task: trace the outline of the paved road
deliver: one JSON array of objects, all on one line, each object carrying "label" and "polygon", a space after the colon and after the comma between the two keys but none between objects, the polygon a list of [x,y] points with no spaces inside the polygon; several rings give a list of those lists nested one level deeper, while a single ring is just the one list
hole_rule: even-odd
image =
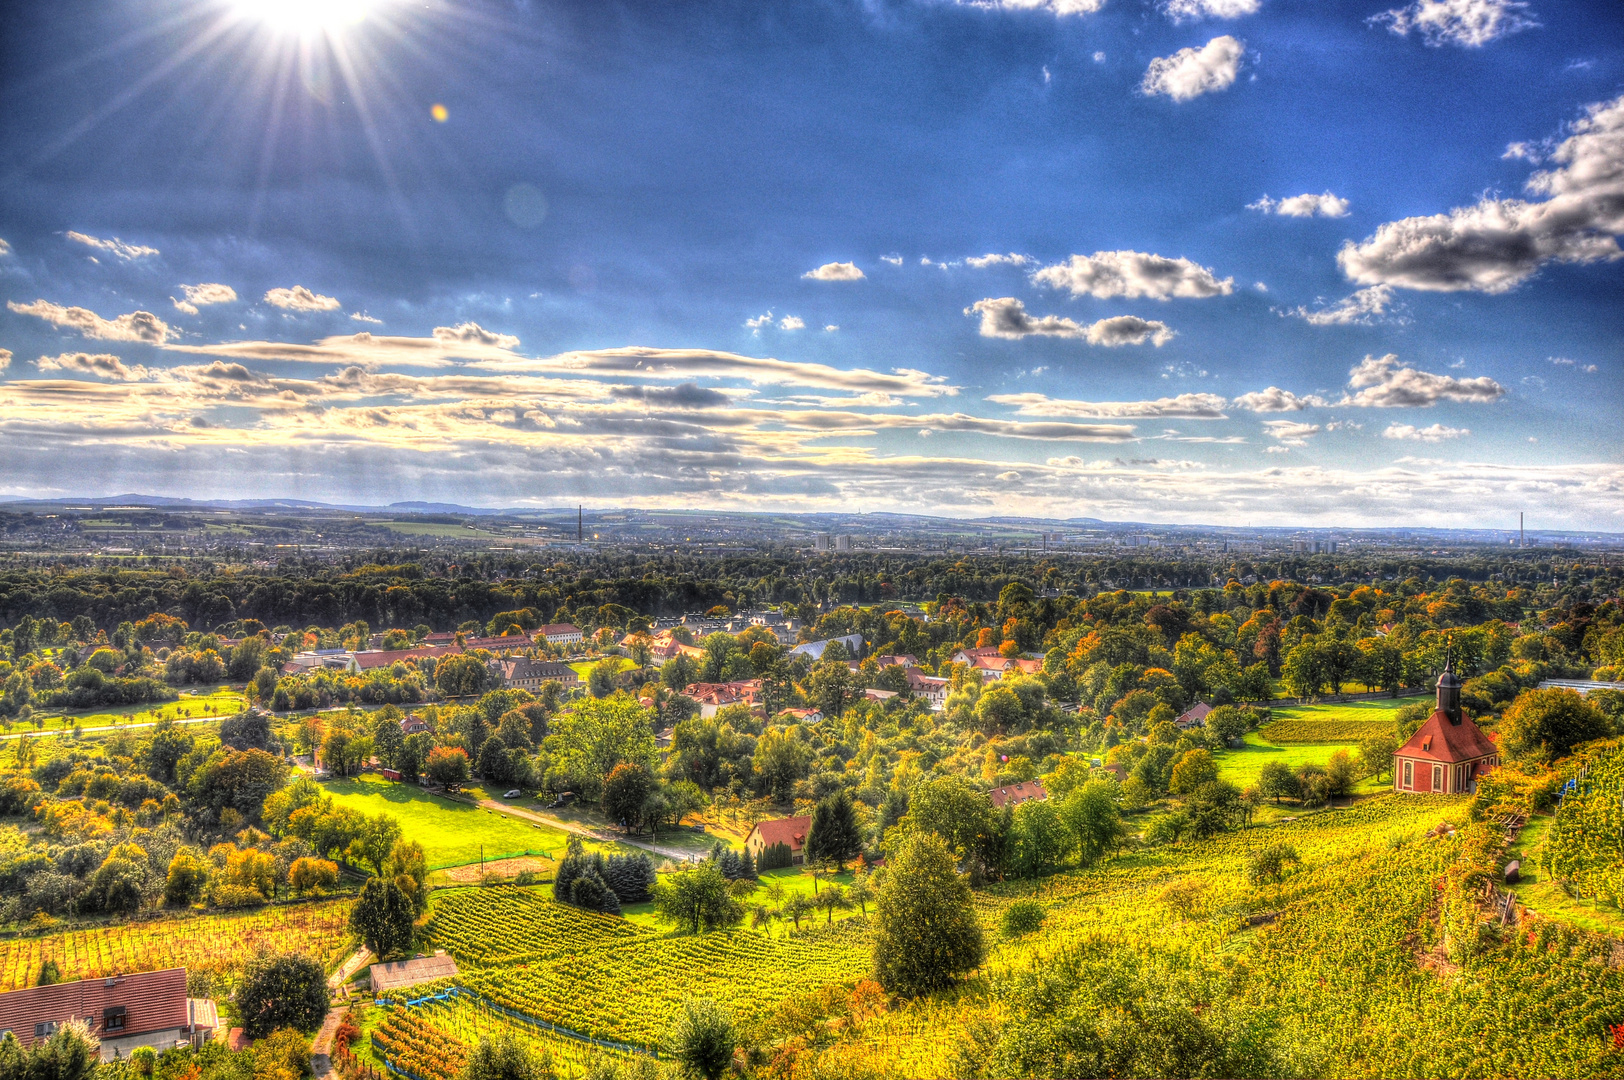
[{"label": "paved road", "polygon": [[695,858],[694,853],[625,837],[613,831],[595,828],[563,820],[547,814],[530,810],[494,799],[478,800],[478,806],[602,842],[619,843],[640,848],[678,862],[689,862]]}]

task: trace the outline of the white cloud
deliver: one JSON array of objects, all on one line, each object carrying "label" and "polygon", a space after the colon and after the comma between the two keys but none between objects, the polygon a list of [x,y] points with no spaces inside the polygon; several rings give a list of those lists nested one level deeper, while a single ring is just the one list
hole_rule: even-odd
[{"label": "white cloud", "polygon": [[335,310],[341,307],[340,301],[336,298],[319,294],[301,285],[296,285],[291,288],[275,288],[268,291],[264,296],[265,301],[280,308],[297,311],[322,311]]},{"label": "white cloud", "polygon": [[999,404],[1016,407],[1017,414],[1037,416],[1116,419],[1139,418],[1177,418],[1207,420],[1227,419],[1224,410],[1228,402],[1221,396],[1210,394],[1187,394],[1137,402],[1094,402],[1066,399],[1053,399],[1041,393],[991,394],[987,400]]},{"label": "white cloud", "polygon": [[381,325],[383,320],[371,316],[363,312],[355,312],[350,314],[350,319],[360,322]]},{"label": "white cloud", "polygon": [[1213,271],[1185,258],[1173,258],[1128,250],[1096,251],[1092,256],[1072,255],[1068,261],[1045,267],[1032,274],[1034,283],[1069,291],[1072,296],[1090,295],[1098,299],[1147,297],[1164,301],[1170,297],[1202,298],[1233,293],[1233,278],[1217,279]]},{"label": "white cloud", "polygon": [[13,357],[12,351],[6,349],[0,348],[0,370],[4,370],[9,367]]},{"label": "white cloud", "polygon": [[1317,195],[1309,193],[1278,200],[1273,199],[1265,195],[1256,202],[1246,205],[1248,209],[1258,210],[1266,214],[1296,217],[1311,217],[1315,216],[1335,218],[1347,216],[1350,210],[1350,202],[1327,191]]},{"label": "white cloud", "polygon": [[852,281],[864,279],[866,274],[852,262],[830,262],[802,275],[803,278],[824,281]]},{"label": "white cloud", "polygon": [[516,336],[489,331],[470,321],[451,327],[435,327],[432,332],[434,339],[448,345],[468,344],[502,350],[511,350],[519,347],[520,339]]},{"label": "white cloud", "polygon": [[1308,438],[1321,431],[1321,425],[1285,420],[1273,420],[1263,422],[1262,426],[1265,434],[1286,446],[1299,447],[1306,446]]},{"label": "white cloud", "polygon": [[1092,59],[1097,64],[1103,64],[1107,59],[1105,51],[1095,51],[1092,55]]},{"label": "white cloud", "polygon": [[802,318],[791,315],[786,315],[780,321],[778,325],[780,330],[791,331],[804,329],[806,324]]},{"label": "white cloud", "polygon": [[238,296],[232,287],[223,284],[206,283],[195,285],[180,284],[185,300],[180,300],[170,297],[175,307],[182,312],[194,315],[198,314],[200,306],[237,301]]},{"label": "white cloud", "polygon": [[981,314],[980,335],[988,337],[1018,339],[1030,336],[1048,336],[1086,340],[1089,344],[1110,347],[1149,342],[1159,347],[1176,335],[1165,323],[1129,315],[1107,318],[1085,326],[1071,319],[1052,315],[1036,318],[1026,312],[1023,302],[1015,297],[982,299],[964,310],[965,315]]},{"label": "white cloud", "polygon": [[1264,413],[1298,411],[1310,407],[1323,407],[1327,404],[1324,399],[1316,395],[1299,396],[1293,393],[1274,386],[1269,386],[1266,390],[1247,393],[1234,399],[1232,404],[1235,408]]},{"label": "white cloud", "polygon": [[1106,0],[958,0],[961,5],[988,9],[1016,11],[1045,11],[1058,16],[1069,16],[1093,14],[1105,7]]},{"label": "white cloud", "polygon": [[1505,395],[1506,389],[1490,377],[1462,378],[1431,373],[1400,365],[1396,355],[1388,354],[1379,358],[1368,355],[1350,371],[1349,389],[1358,391],[1345,397],[1336,404],[1363,407],[1398,408],[1432,407],[1442,400],[1473,403],[1489,403]]},{"label": "white cloud", "polygon": [[147,377],[148,369],[139,365],[127,366],[118,356],[110,354],[91,354],[78,352],[61,354],[55,357],[42,356],[35,362],[40,371],[72,371],[118,381],[137,381]]},{"label": "white cloud", "polygon": [[1161,5],[1162,12],[1175,23],[1200,20],[1206,18],[1233,19],[1254,14],[1261,8],[1261,0],[1166,0]]},{"label": "white cloud", "polygon": [[15,313],[34,315],[54,325],[78,330],[84,337],[105,340],[117,340],[162,345],[172,333],[172,329],[153,313],[142,311],[121,315],[112,320],[106,320],[89,310],[81,307],[65,307],[40,299],[31,304],[7,303],[8,308]]},{"label": "white cloud", "polygon": [[11,254],[11,247],[8,242],[3,239],[0,239],[0,256],[5,256]]},{"label": "white cloud", "polygon": [[1383,431],[1383,438],[1397,440],[1421,441],[1431,443],[1464,437],[1470,434],[1470,429],[1450,427],[1437,423],[1425,428],[1404,424],[1392,424]]},{"label": "white cloud", "polygon": [[1392,300],[1392,287],[1387,285],[1376,285],[1358,291],[1330,306],[1312,309],[1302,306],[1283,312],[1303,319],[1312,325],[1320,326],[1339,325],[1370,325],[1385,315]]},{"label": "white cloud", "polygon": [[837,332],[840,328],[838,324],[828,324],[823,327],[824,332]]},{"label": "white cloud", "polygon": [[1414,29],[1422,35],[1427,45],[1435,47],[1450,44],[1466,47],[1481,47],[1501,37],[1541,25],[1525,13],[1530,5],[1518,0],[1416,0],[1409,5],[1381,13],[1368,20],[1373,24],[1386,24],[1393,33],[1404,36]]},{"label": "white cloud", "polygon": [[122,260],[127,261],[160,254],[158,249],[146,246],[128,244],[116,238],[104,239],[73,231],[65,233],[67,239],[110,254]]},{"label": "white cloud", "polygon": [[1185,48],[1168,57],[1159,57],[1152,60],[1141,83],[1141,90],[1148,95],[1165,95],[1176,101],[1186,101],[1205,94],[1225,90],[1235,81],[1241,66],[1245,44],[1228,34],[1215,38],[1199,49]]},{"label": "white cloud", "polygon": [[1407,218],[1383,224],[1362,243],[1347,242],[1337,255],[1340,267],[1350,279],[1364,285],[1384,283],[1417,290],[1503,292],[1524,281],[1548,261],[1583,263],[1624,258],[1615,237],[1624,232],[1624,97],[1588,106],[1586,116],[1573,125],[1574,134],[1558,145],[1549,158],[1560,167],[1533,174],[1526,186],[1532,194],[1546,196],[1542,201],[1490,198],[1442,214]]},{"label": "white cloud", "polygon": [[879,258],[884,262],[894,266],[901,266],[904,260],[901,255],[884,255]]},{"label": "white cloud", "polygon": [[1508,144],[1501,156],[1501,160],[1525,160],[1535,164],[1543,160],[1543,150],[1537,146],[1524,141],[1516,141]]},{"label": "white cloud", "polygon": [[761,328],[772,324],[774,317],[772,312],[769,311],[759,316],[749,318],[745,321],[744,326],[751,329],[755,335],[759,336],[759,332]]},{"label": "white cloud", "polygon": [[979,257],[968,257],[964,260],[965,264],[978,269],[1003,265],[1024,266],[1031,264],[1034,260],[1030,256],[1013,253],[1005,254],[990,253]]}]

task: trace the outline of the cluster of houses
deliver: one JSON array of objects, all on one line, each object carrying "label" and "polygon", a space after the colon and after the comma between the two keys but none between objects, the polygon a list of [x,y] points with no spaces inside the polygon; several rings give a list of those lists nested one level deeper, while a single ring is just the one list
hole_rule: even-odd
[{"label": "cluster of houses", "polygon": [[581,643],[584,639],[583,631],[571,624],[549,624],[532,633],[507,635],[496,637],[465,637],[459,642],[455,634],[444,632],[428,633],[419,645],[409,649],[393,650],[370,648],[363,650],[330,649],[299,652],[284,664],[283,673],[293,674],[320,669],[334,670],[356,674],[391,666],[398,661],[414,663],[422,659],[438,659],[477,649],[498,653],[523,651],[543,642],[557,646]]}]

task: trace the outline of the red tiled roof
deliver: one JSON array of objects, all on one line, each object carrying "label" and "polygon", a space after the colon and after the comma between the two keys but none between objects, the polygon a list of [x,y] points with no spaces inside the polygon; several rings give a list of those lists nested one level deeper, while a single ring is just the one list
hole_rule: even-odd
[{"label": "red tiled roof", "polygon": [[356,652],[354,656],[357,668],[364,671],[391,665],[398,660],[410,661],[427,657],[442,657],[448,655],[448,650],[431,646],[404,650]]},{"label": "red tiled roof", "polygon": [[1016,805],[1029,800],[1045,800],[1048,794],[1037,781],[1029,781],[994,789],[991,793],[991,798],[995,808],[1001,809],[1006,805]]},{"label": "red tiled roof", "polygon": [[1428,719],[1405,744],[1396,751],[1396,756],[1418,758],[1450,763],[1456,763],[1492,756],[1498,753],[1497,748],[1470,718],[1463,716],[1460,725],[1452,724],[1443,710],[1435,710]]},{"label": "red tiled roof", "polygon": [[11,1030],[25,1048],[34,1044],[36,1024],[65,1022],[76,1018],[88,1021],[95,1036],[105,1037],[106,1010],[123,1008],[124,1027],[110,1033],[117,1038],[188,1027],[189,1021],[185,968],[174,968],[107,978],[90,979],[26,989],[0,994],[0,1031]]},{"label": "red tiled roof", "polygon": [[1212,712],[1212,706],[1205,702],[1199,702],[1177,718],[1175,722],[1178,726],[1188,726],[1193,723],[1204,722],[1206,717]]},{"label": "red tiled roof", "polygon": [[563,636],[583,633],[573,624],[564,624],[548,624],[539,628],[538,633],[543,636]]},{"label": "red tiled roof", "polygon": [[780,843],[787,844],[793,853],[801,851],[812,821],[810,815],[758,822],[752,830],[752,834],[759,834],[767,847]]}]

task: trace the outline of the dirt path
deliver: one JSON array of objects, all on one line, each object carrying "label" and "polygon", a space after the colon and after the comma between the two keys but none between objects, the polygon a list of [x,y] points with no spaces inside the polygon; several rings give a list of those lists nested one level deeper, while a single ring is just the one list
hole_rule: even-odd
[{"label": "dirt path", "polygon": [[370,950],[363,946],[342,963],[338,971],[328,978],[328,985],[330,989],[336,991],[349,982],[359,970],[373,959],[373,955]]},{"label": "dirt path", "polygon": [[493,799],[482,799],[476,804],[481,807],[601,842],[610,843],[620,843],[639,848],[678,862],[689,862],[695,859],[694,853],[625,837],[609,830],[597,829],[564,820],[539,812],[529,810]]}]

